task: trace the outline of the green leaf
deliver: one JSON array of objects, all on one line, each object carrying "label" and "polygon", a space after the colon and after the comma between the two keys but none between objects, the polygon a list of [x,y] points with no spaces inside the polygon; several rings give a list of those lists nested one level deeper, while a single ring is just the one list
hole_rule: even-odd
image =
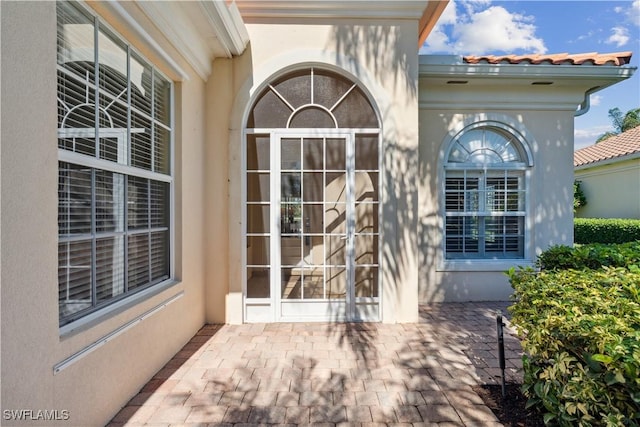
[{"label": "green leaf", "polygon": [[545,413],[543,416],[543,421],[545,424],[549,424],[550,422],[556,418],[556,415],[551,413]]},{"label": "green leaf", "polygon": [[592,359],[598,362],[608,364],[612,363],[614,359],[610,356],[602,354],[595,354],[591,356]]}]

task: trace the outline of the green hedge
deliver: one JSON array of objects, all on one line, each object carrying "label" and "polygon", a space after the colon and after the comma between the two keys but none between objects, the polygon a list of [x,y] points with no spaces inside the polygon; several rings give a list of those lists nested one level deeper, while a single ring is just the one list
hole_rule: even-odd
[{"label": "green hedge", "polygon": [[622,243],[634,241],[640,241],[640,219],[610,219],[588,218],[574,218],[574,239],[575,243],[585,244],[592,243]]},{"label": "green hedge", "polygon": [[632,265],[640,265],[640,241],[635,241],[621,244],[593,244],[581,245],[574,247],[560,245],[549,248],[538,257],[537,263],[538,267],[544,270],[573,269],[598,269],[604,267],[628,267]]},{"label": "green hedge", "polygon": [[529,397],[529,405],[536,406],[544,412],[545,422],[552,425],[569,426],[640,426],[640,269],[633,265],[629,269],[606,267],[600,270],[560,270],[536,272],[531,269],[510,270],[508,274],[515,293],[516,302],[510,309],[513,323],[523,337],[524,392]]}]

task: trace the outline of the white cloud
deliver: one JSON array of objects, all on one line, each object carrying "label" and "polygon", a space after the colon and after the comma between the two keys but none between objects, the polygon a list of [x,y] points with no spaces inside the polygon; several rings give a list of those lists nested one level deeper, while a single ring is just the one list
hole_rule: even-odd
[{"label": "white cloud", "polygon": [[629,34],[628,29],[620,26],[615,26],[617,27],[612,28],[612,35],[607,39],[606,43],[610,44],[614,44],[618,47],[621,47],[627,44],[630,38],[628,34]]},{"label": "white cloud", "polygon": [[503,6],[492,6],[482,11],[471,15],[469,22],[460,24],[453,31],[457,39],[455,46],[458,52],[481,54],[495,51],[510,52],[521,49],[536,53],[545,53],[547,49],[541,39],[535,37],[536,26],[532,24],[532,18],[522,15],[509,12]]},{"label": "white cloud", "polygon": [[629,8],[626,12],[627,17],[631,23],[637,26],[640,26],[640,0],[634,0],[630,7]]},{"label": "white cloud", "polygon": [[535,36],[536,28],[533,17],[510,12],[502,6],[495,6],[486,0],[478,0],[460,3],[453,1],[449,3],[437,25],[429,36],[421,53],[442,52],[460,54],[482,54],[499,52],[512,53],[521,50],[531,53],[545,53],[547,49],[543,40]]},{"label": "white cloud", "polygon": [[625,20],[630,23],[636,26],[640,26],[640,0],[635,0],[629,3],[631,5],[627,8],[620,6],[613,8],[614,12],[625,15]]},{"label": "white cloud", "polygon": [[597,139],[603,134],[608,131],[612,131],[611,125],[602,125],[586,128],[574,129],[574,149],[576,150],[594,144]]},{"label": "white cloud", "polygon": [[592,106],[596,106],[600,105],[602,100],[602,96],[600,95],[590,95],[590,105]]}]

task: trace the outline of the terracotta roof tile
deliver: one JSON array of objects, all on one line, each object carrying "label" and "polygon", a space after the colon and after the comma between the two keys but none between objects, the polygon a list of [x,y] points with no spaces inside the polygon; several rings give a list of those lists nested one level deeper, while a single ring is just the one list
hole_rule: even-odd
[{"label": "terracotta roof tile", "polygon": [[467,56],[463,57],[465,62],[471,64],[526,64],[575,65],[606,65],[619,66],[629,64],[633,52],[602,53],[592,52],[591,53],[573,54],[564,53],[556,54],[505,55],[501,55]]},{"label": "terracotta roof tile", "polygon": [[623,133],[609,138],[596,144],[574,151],[574,166],[580,166],[618,157],[629,155],[635,153],[640,153],[640,125]]}]

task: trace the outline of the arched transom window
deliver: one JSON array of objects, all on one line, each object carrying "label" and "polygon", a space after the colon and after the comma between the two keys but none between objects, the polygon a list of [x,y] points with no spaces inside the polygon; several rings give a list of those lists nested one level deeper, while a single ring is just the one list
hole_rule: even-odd
[{"label": "arched transom window", "polygon": [[260,93],[248,119],[247,128],[378,128],[377,117],[364,92],[352,81],[334,72],[316,68],[309,68],[285,74],[270,84]]},{"label": "arched transom window", "polygon": [[525,141],[516,133],[502,127],[490,125],[481,125],[461,131],[450,143],[445,162],[445,182],[444,189],[445,211],[445,251],[447,259],[491,259],[524,258],[525,254],[526,181],[525,176],[526,170],[533,164]]}]

